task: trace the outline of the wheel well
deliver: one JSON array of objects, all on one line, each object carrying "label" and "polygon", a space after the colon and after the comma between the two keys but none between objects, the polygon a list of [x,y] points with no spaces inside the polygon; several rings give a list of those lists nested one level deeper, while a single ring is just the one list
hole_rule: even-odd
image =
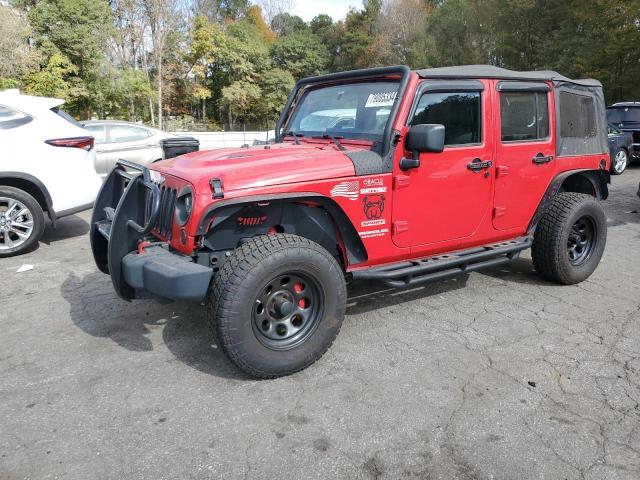
[{"label": "wheel well", "polygon": [[593,196],[598,199],[605,200],[608,196],[608,189],[607,184],[609,183],[608,172],[601,170],[593,170],[573,173],[563,180],[559,192],[571,192],[587,194]]},{"label": "wheel well", "polygon": [[43,211],[51,213],[50,211],[50,205],[47,196],[38,185],[28,179],[13,177],[0,177],[0,185],[13,187],[24,191],[33,197],[39,204]]},{"label": "wheel well", "polygon": [[350,265],[366,261],[368,257],[364,246],[357,232],[344,212],[331,200],[324,197],[307,197],[296,199],[277,199],[266,202],[255,201],[225,206],[216,210],[202,236],[202,244],[205,250],[211,252],[213,261],[225,259],[217,256],[219,252],[223,253],[234,249],[247,240],[256,236],[278,233],[288,233],[302,236],[319,244],[333,255],[345,269]]}]

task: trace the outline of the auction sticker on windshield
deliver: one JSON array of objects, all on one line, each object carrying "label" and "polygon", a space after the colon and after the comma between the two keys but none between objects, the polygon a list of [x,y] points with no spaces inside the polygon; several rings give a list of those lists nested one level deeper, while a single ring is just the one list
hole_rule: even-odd
[{"label": "auction sticker on windshield", "polygon": [[397,96],[398,91],[393,91],[389,92],[385,92],[370,94],[365,105],[365,108],[392,106]]}]

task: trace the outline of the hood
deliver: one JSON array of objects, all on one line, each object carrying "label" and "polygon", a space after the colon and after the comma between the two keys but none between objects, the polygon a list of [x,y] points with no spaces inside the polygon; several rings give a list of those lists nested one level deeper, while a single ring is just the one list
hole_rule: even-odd
[{"label": "hood", "polygon": [[[303,143],[299,145],[285,143],[247,148],[211,150],[195,152],[153,164],[153,169],[184,179],[196,186],[200,183],[208,185],[210,178],[218,178],[222,181],[225,191],[253,188],[353,176],[355,172],[352,161],[332,144],[320,143]],[[349,147],[349,151],[358,151],[363,149]]]}]

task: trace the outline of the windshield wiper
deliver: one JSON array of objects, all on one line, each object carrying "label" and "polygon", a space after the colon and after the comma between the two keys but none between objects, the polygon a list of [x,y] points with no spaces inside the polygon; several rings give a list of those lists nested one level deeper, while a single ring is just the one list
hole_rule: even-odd
[{"label": "windshield wiper", "polygon": [[333,141],[340,151],[345,151],[346,149],[341,143],[339,140],[345,138],[342,136],[333,136],[328,134],[324,134],[321,136],[315,136],[311,138],[318,139],[329,139]]},{"label": "windshield wiper", "polygon": [[296,145],[300,145],[299,137],[300,138],[304,138],[304,135],[300,134],[297,133],[291,130],[291,131],[286,132],[285,131],[284,136],[290,136],[294,137],[294,140]]}]

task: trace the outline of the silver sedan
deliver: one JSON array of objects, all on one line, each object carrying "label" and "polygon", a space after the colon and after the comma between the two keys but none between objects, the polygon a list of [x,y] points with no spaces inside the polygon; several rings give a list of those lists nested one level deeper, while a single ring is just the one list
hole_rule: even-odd
[{"label": "silver sedan", "polygon": [[94,120],[81,122],[84,128],[90,132],[95,139],[96,151],[96,169],[97,173],[104,176],[110,172],[119,158],[147,165],[163,158],[163,154],[160,142],[163,139],[175,136],[145,125],[121,121],[106,120],[102,121]]}]

